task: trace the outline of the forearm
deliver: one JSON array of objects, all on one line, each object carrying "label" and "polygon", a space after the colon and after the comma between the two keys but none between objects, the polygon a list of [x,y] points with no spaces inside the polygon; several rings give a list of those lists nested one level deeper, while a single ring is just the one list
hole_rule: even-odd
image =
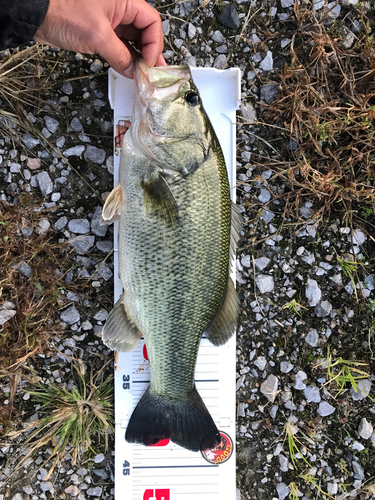
[{"label": "forearm", "polygon": [[49,0],[0,0],[0,50],[21,45],[28,42],[33,39],[35,33],[40,26],[46,15],[49,4]]}]

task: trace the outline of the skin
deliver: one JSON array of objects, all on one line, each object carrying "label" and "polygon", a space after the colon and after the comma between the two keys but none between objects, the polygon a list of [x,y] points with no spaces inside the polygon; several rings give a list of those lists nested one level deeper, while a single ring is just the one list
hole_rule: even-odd
[{"label": "skin", "polygon": [[136,56],[136,51],[127,43],[132,41],[141,53],[148,66],[161,66],[166,64],[162,55],[163,45],[163,37],[161,20],[158,12],[143,0],[51,0],[45,19],[34,36],[35,41],[52,46],[73,51],[92,54],[97,53],[104,57],[113,69],[129,78],[133,78],[133,61]]}]

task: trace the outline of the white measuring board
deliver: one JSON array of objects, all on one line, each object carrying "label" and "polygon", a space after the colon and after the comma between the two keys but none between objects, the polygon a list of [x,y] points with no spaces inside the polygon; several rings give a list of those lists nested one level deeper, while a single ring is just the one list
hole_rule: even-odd
[{"label": "white measuring board", "polygon": [[[236,415],[235,370],[235,335],[224,346],[214,347],[207,339],[202,338],[199,350],[195,375],[196,386],[219,430],[229,435],[232,440],[233,452],[228,460],[220,464],[214,464],[207,461],[200,452],[192,452],[170,442],[148,447],[125,442],[125,430],[133,410],[148,386],[150,378],[150,367],[146,359],[143,338],[132,353],[116,353],[115,360],[115,500],[235,500],[236,492],[235,419]],[[191,68],[192,75],[201,95],[204,106],[221,144],[226,162],[233,201],[235,201],[236,161],[235,127],[236,119],[236,110],[240,101],[240,69],[234,68],[223,71],[210,68]],[[131,117],[133,104],[134,82],[109,69],[109,100],[114,113],[114,185],[118,184],[120,156],[120,139],[122,128]],[[122,286],[118,276],[118,223],[114,225],[114,294],[116,303],[122,292]],[[235,275],[233,271],[232,278],[235,284]]]}]

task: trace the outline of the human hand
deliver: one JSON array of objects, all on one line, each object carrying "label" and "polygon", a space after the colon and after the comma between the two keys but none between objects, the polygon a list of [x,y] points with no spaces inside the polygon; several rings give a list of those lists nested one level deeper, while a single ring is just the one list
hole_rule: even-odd
[{"label": "human hand", "polygon": [[34,40],[41,43],[68,50],[90,54],[98,53],[105,58],[112,68],[121,74],[132,78],[132,62],[135,52],[126,42],[130,41],[135,43],[149,67],[154,65],[159,66],[166,64],[162,55],[163,45],[163,37],[160,17],[157,11],[143,0],[50,0],[50,4],[45,18],[34,36]]}]

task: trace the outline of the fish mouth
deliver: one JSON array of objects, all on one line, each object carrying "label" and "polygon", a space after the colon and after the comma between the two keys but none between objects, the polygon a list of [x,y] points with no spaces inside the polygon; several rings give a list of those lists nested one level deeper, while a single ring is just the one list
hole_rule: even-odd
[{"label": "fish mouth", "polygon": [[155,120],[151,111],[150,106],[150,101],[172,102],[179,97],[181,85],[191,78],[190,68],[185,65],[162,66],[149,68],[143,59],[139,58],[135,64],[134,76],[135,88],[133,114],[129,137],[136,151],[145,154],[147,149],[147,156],[153,157],[152,151],[144,146],[138,139],[138,134],[140,130],[146,131],[147,129],[155,144],[171,142],[185,138],[170,135],[162,129]]}]

